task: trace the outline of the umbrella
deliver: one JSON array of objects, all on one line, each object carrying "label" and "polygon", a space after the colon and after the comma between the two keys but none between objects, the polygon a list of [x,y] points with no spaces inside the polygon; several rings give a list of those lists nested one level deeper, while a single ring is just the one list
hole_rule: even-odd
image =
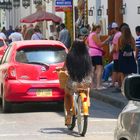
[{"label": "umbrella", "polygon": [[38,10],[38,11],[32,14],[21,19],[20,20],[21,23],[31,23],[38,22],[46,20],[46,21],[61,22],[61,18],[58,16],[52,13],[41,10]]}]

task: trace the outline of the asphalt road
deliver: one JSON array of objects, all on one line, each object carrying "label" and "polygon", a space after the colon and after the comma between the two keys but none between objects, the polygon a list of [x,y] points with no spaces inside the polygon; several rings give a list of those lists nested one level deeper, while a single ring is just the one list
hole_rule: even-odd
[{"label": "asphalt road", "polygon": [[13,113],[8,114],[4,114],[0,112],[0,140],[78,140],[83,140],[81,139],[88,140],[113,140],[114,129],[116,125],[116,120],[120,111],[119,109],[107,104],[101,102],[96,100],[91,99],[91,103],[89,120],[87,133],[85,137],[80,137],[77,132],[77,126],[73,131],[69,131],[64,124],[64,119],[63,112],[61,108],[58,108],[58,105],[52,104],[26,104],[14,105],[13,108]]}]

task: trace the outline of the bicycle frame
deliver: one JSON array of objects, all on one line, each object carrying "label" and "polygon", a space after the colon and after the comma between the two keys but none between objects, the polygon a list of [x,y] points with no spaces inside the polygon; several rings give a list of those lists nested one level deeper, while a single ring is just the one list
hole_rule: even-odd
[{"label": "bicycle frame", "polygon": [[89,114],[88,106],[87,99],[87,94],[85,90],[85,92],[81,91],[77,91],[79,92],[73,94],[73,103],[74,101],[73,110],[75,112],[73,112],[76,116],[77,114],[76,113],[78,109],[78,105],[77,101],[79,97],[81,98],[82,102],[83,111],[83,115],[84,115],[88,116]]}]

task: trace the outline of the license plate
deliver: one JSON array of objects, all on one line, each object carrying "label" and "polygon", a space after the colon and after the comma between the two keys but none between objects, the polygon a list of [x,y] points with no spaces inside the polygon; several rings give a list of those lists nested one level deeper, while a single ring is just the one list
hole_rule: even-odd
[{"label": "license plate", "polygon": [[52,89],[37,89],[36,94],[37,96],[44,97],[44,96],[48,97],[52,96]]}]

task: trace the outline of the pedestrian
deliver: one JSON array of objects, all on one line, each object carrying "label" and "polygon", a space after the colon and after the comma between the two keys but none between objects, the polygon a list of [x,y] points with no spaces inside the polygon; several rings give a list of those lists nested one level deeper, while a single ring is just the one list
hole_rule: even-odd
[{"label": "pedestrian", "polygon": [[8,31],[7,32],[7,36],[8,42],[9,44],[13,41],[9,39],[9,37],[11,34],[11,33],[15,32],[13,29],[12,25],[10,25]]},{"label": "pedestrian", "polygon": [[43,40],[43,36],[39,28],[39,26],[37,26],[34,28],[34,32],[31,38],[31,40]]},{"label": "pedestrian", "polygon": [[12,42],[16,41],[20,41],[23,40],[23,36],[22,36],[20,28],[18,26],[15,28],[15,32],[11,33],[11,35],[9,37],[10,40],[12,40]]},{"label": "pedestrian", "polygon": [[7,31],[5,27],[3,27],[1,31],[2,32],[6,35],[6,39],[7,37]]},{"label": "pedestrian", "polygon": [[82,40],[87,44],[87,38],[89,34],[89,30],[85,27],[82,27],[80,30],[80,32],[78,38]]},{"label": "pedestrian", "polygon": [[138,66],[138,72],[140,75],[140,26],[136,26],[135,30],[136,32],[137,37],[136,38],[136,55]]},{"label": "pedestrian", "polygon": [[121,86],[124,79],[128,74],[137,73],[137,67],[134,55],[134,53],[136,50],[134,37],[132,36],[130,28],[127,26],[123,26],[122,29],[122,34],[119,39],[118,41],[117,50],[119,50],[119,60],[118,58],[119,64],[119,71],[121,75],[120,74],[121,78]]},{"label": "pedestrian", "polygon": [[0,38],[3,38],[5,41],[7,39],[5,34],[1,31],[0,32]]},{"label": "pedestrian", "polygon": [[109,78],[112,74],[113,68],[113,61],[111,61],[111,62],[105,65],[104,68],[102,78],[103,82],[107,82]]},{"label": "pedestrian", "polygon": [[24,40],[25,38],[25,37],[27,30],[27,25],[25,23],[22,28],[21,34],[22,33]]},{"label": "pedestrian", "polygon": [[101,26],[99,25],[93,25],[92,31],[89,35],[87,39],[87,44],[89,52],[90,57],[91,56],[93,67],[94,78],[96,82],[96,86],[94,82],[95,88],[96,89],[98,90],[105,89],[105,87],[101,86],[101,80],[103,69],[103,59],[102,61],[104,50],[103,52],[103,47],[106,43],[108,39],[102,42],[101,41],[99,35],[101,31]]},{"label": "pedestrian", "polygon": [[27,28],[27,32],[25,34],[24,39],[27,40],[31,40],[31,38],[34,32],[34,28],[33,24],[30,24]]},{"label": "pedestrian", "polygon": [[68,30],[68,28],[67,30],[64,23],[61,23],[60,26],[59,38],[57,39],[60,41],[69,49],[71,45],[71,39],[70,34]]},{"label": "pedestrian", "polygon": [[121,32],[119,31],[119,27],[117,23],[115,22],[114,21],[111,25],[111,31],[113,35],[114,33],[114,36],[112,42],[112,49],[110,53],[111,53],[114,64],[113,65],[112,80],[112,85],[111,83],[110,87],[115,87],[116,85],[116,81],[117,83],[119,87],[119,89],[121,85],[119,75],[119,65],[118,63],[119,51],[117,50],[118,40],[121,35]]}]

